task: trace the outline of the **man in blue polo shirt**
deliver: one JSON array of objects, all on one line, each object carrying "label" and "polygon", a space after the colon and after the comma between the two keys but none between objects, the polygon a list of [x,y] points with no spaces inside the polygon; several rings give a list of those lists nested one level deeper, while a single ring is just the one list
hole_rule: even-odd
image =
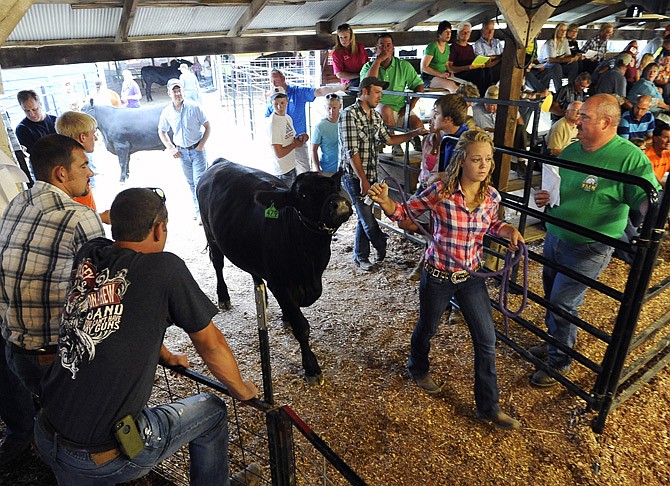
[{"label": "man in blue polo shirt", "polygon": [[[303,87],[288,84],[284,75],[279,69],[273,69],[270,74],[270,78],[272,93],[279,92],[284,92],[288,98],[288,107],[286,113],[291,117],[294,126],[295,132],[299,134],[310,133],[307,129],[307,124],[305,112],[305,105],[309,102],[313,102],[315,98],[339,91],[343,91],[347,88],[345,83],[329,86],[323,86],[319,88]],[[303,145],[294,149],[296,161],[296,175],[301,173],[310,171],[310,161],[307,146]],[[269,105],[264,116],[269,117],[273,112],[273,107]]]},{"label": "man in blue polo shirt", "polygon": [[621,119],[617,131],[618,135],[626,139],[631,139],[638,138],[646,140],[651,138],[655,127],[655,119],[650,109],[652,98],[648,95],[641,95],[637,100],[634,106],[629,110],[622,113]]}]

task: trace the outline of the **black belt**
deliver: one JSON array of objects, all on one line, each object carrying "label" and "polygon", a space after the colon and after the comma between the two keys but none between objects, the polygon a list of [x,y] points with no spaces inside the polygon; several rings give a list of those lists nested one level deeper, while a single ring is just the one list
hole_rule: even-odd
[{"label": "black belt", "polygon": [[93,445],[84,445],[69,440],[57,433],[49,421],[41,411],[38,415],[38,421],[43,430],[64,447],[71,450],[79,450],[87,452],[91,454],[104,455],[104,454],[113,455],[117,451],[120,455],[120,451],[118,448],[118,443],[115,439],[111,439],[102,443]]},{"label": "black belt", "polygon": [[[469,279],[471,275],[466,270],[462,270],[453,272],[442,271],[427,263],[424,263],[424,268],[427,273],[432,276],[439,279],[444,280],[448,280],[455,284],[463,283]],[[477,269],[480,267],[478,265]]]},{"label": "black belt", "polygon": [[186,150],[190,150],[195,149],[200,142],[200,140],[194,144],[193,145],[188,147],[184,147],[178,146],[178,148]]},{"label": "black belt", "polygon": [[16,345],[12,343],[9,343],[13,352],[17,354],[32,355],[54,355],[57,353],[58,345],[50,345],[35,349],[27,349]]}]

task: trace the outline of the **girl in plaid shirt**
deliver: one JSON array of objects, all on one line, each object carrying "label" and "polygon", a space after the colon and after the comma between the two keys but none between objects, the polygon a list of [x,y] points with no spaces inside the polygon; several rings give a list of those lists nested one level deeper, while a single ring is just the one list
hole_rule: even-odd
[{"label": "girl in plaid shirt", "polygon": [[497,215],[501,198],[496,189],[490,185],[494,167],[492,141],[483,130],[475,129],[462,133],[446,171],[436,176],[437,180],[419,195],[409,199],[406,208],[388,198],[388,187],[385,182],[374,184],[368,193],[392,220],[401,220],[409,217],[408,211],[415,217],[429,210],[434,221],[433,238],[425,253],[425,264],[419,288],[420,304],[418,321],[412,335],[408,371],[419,386],[431,395],[440,394],[442,387],[435,383],[429,372],[430,339],[435,335],[441,318],[452,297],[456,298],[472,336],[475,353],[474,359],[475,371],[474,390],[478,419],[504,429],[518,429],[520,423],[500,410],[495,359],[495,333],[489,295],[483,278],[471,277],[448,256],[446,251],[467,268],[476,271],[482,264],[484,235],[488,233],[510,239],[510,250],[518,250],[518,243],[524,239],[516,228],[499,220]]}]

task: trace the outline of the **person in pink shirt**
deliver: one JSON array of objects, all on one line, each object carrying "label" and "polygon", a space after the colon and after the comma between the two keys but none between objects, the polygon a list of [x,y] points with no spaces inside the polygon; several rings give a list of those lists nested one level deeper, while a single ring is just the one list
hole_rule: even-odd
[{"label": "person in pink shirt", "polygon": [[348,82],[351,87],[359,87],[360,77],[360,71],[364,64],[368,62],[369,58],[364,46],[355,40],[355,34],[349,25],[345,23],[338,26],[336,37],[336,45],[332,55],[334,74],[343,82]]}]

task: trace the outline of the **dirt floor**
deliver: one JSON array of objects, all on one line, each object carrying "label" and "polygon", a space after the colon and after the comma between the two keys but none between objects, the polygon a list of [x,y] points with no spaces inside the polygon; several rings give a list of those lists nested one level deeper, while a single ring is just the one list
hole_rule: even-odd
[{"label": "dirt floor", "polygon": [[[502,343],[498,347],[497,365],[502,409],[522,421],[523,429],[513,432],[501,431],[474,420],[472,344],[466,326],[443,323],[433,341],[430,366],[436,379],[446,384],[442,395],[433,399],[411,383],[405,371],[410,336],[417,319],[418,284],[406,278],[418,257],[420,248],[393,234],[386,262],[374,273],[361,272],[351,262],[355,216],[339,230],[332,246],[332,259],[323,277],[324,293],[318,302],[303,311],[311,324],[311,343],[323,369],[325,385],[312,388],[304,382],[297,342],[281,325],[278,305],[269,298],[269,331],[276,403],[289,405],[370,485],[464,484],[633,485],[670,484],[670,372],[667,368],[609,417],[603,435],[592,434],[582,400],[570,395],[562,385],[543,391],[531,387],[528,380],[535,368]],[[131,158],[131,177],[125,186],[161,186],[166,191],[170,216],[168,249],[184,259],[204,291],[215,300],[215,281],[205,248],[204,234],[192,217],[190,197],[177,164],[161,152],[144,152]],[[252,280],[249,276],[227,262],[224,272],[231,294],[233,309],[217,315],[214,322],[222,329],[238,359],[243,374],[262,388]],[[53,479],[33,455],[0,470],[0,484],[53,484]],[[100,150],[96,155],[100,173],[96,195],[103,210],[120,189],[115,158]],[[612,300],[589,292],[581,316],[598,327],[611,330],[616,308]],[[670,298],[667,291],[647,304],[639,323],[642,327],[670,310]],[[594,360],[601,358],[605,347],[582,331],[576,347]],[[176,328],[167,334],[167,347],[193,355],[187,336]],[[589,391],[595,381],[592,373],[576,365],[568,377]],[[601,278],[607,283],[624,281],[628,267],[616,260]],[[537,342],[529,333],[512,324],[509,334],[526,347]],[[533,303],[523,312],[525,318],[542,326],[542,310]],[[530,288],[541,294],[540,267],[531,266]],[[670,274],[670,263],[661,263],[654,272],[657,279]],[[227,155],[225,147],[213,145],[207,156]],[[660,256],[670,262],[670,246],[666,243]],[[165,484],[155,477],[133,484]],[[255,150],[254,141],[237,140]],[[500,315],[496,315],[498,329],[503,329]],[[193,368],[203,369],[194,358]]]}]

